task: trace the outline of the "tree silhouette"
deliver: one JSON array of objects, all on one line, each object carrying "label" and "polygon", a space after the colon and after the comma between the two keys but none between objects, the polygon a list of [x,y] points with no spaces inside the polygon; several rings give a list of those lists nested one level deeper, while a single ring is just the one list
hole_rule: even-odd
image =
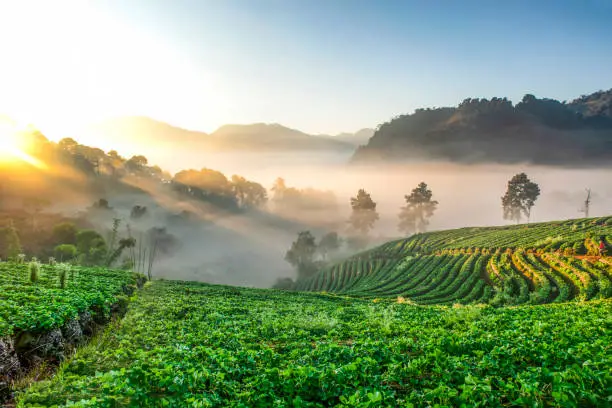
[{"label": "tree silhouette", "polygon": [[320,241],[318,246],[318,250],[321,254],[323,259],[326,260],[329,253],[336,251],[340,248],[340,238],[336,232],[330,232],[322,237]]},{"label": "tree silhouette", "polygon": [[527,217],[528,223],[530,218],[531,210],[540,194],[540,190],[538,185],[530,180],[525,173],[519,173],[514,176],[508,181],[506,194],[501,199],[504,219],[513,220],[519,223],[523,215]]},{"label": "tree silhouette", "polygon": [[293,242],[291,247],[287,252],[284,259],[297,269],[298,275],[298,279],[305,278],[313,275],[316,271],[316,263],[314,262],[314,258],[317,248],[315,238],[310,231],[303,231],[298,234],[297,240]]},{"label": "tree silhouette", "polygon": [[232,189],[241,208],[257,208],[265,204],[268,198],[266,189],[261,184],[250,181],[241,176],[233,175],[231,179]]},{"label": "tree silhouette", "polygon": [[411,194],[405,196],[406,206],[402,208],[399,217],[399,230],[408,234],[425,231],[431,217],[437,208],[438,201],[432,199],[432,192],[428,187],[426,183],[422,182],[412,190]]},{"label": "tree silhouette", "polygon": [[352,197],[350,200],[352,211],[349,221],[350,227],[354,230],[365,236],[373,228],[375,223],[379,218],[376,208],[377,204],[372,199],[369,193],[367,193],[364,189],[360,189],[358,192],[356,197]]}]

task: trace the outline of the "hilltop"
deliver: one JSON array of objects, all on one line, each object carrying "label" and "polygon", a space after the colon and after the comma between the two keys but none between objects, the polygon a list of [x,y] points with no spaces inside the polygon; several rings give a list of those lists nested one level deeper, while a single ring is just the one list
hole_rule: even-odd
[{"label": "hilltop", "polygon": [[374,163],[382,161],[413,161],[434,160],[467,163],[527,163],[547,165],[594,166],[611,164],[612,157],[612,94],[611,90],[581,97],[569,103],[527,95],[516,106],[506,98],[479,99],[467,98],[456,107],[418,109],[412,114],[402,115],[380,125],[367,145],[359,148],[351,159],[355,163]]},{"label": "hilltop", "polygon": [[309,151],[351,151],[358,145],[366,142],[368,137],[374,132],[366,128],[354,134],[348,133],[335,136],[309,134],[277,124],[258,123],[242,125],[232,124],[224,125],[211,133],[189,130],[178,127],[146,117],[122,117],[92,125],[83,131],[83,135],[131,150],[140,150],[147,154],[149,149],[177,151],[181,149],[187,149],[191,151],[212,152],[238,152],[242,151],[255,152],[278,151],[294,152]]}]

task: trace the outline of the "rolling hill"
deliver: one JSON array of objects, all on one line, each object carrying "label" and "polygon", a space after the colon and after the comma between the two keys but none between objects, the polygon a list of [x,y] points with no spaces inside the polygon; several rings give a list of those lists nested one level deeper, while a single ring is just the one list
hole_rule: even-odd
[{"label": "rolling hill", "polygon": [[391,298],[400,297],[406,301],[420,304],[489,303],[497,305],[533,304],[568,301],[574,299],[612,298],[612,256],[598,256],[598,242],[602,236],[609,252],[612,248],[612,217],[500,227],[467,228],[418,234],[406,239],[393,241],[332,266],[310,278],[298,282],[297,289],[304,291],[328,292],[352,296]]},{"label": "rolling hill", "polygon": [[521,102],[515,105],[506,98],[480,99],[466,99],[456,107],[418,109],[412,114],[399,116],[379,126],[367,145],[359,148],[352,158],[352,163],[376,163],[382,161],[413,161],[434,160],[467,163],[527,163],[547,165],[594,166],[608,166],[612,161],[612,90],[581,97],[569,103],[561,102],[551,99],[539,99],[532,95],[526,95]]},{"label": "rolling hill", "polygon": [[212,133],[208,134],[203,132],[188,130],[170,125],[147,117],[123,117],[95,124],[82,131],[89,139],[102,140],[108,145],[118,145],[132,151],[140,150],[147,156],[149,149],[176,151],[182,149],[187,149],[191,151],[216,152],[248,151],[253,152],[278,151],[352,151],[356,145],[363,142],[368,132],[361,131],[354,135],[350,134],[344,134],[339,137],[319,135],[312,135],[277,124],[268,124],[260,123],[245,125],[224,125]]}]

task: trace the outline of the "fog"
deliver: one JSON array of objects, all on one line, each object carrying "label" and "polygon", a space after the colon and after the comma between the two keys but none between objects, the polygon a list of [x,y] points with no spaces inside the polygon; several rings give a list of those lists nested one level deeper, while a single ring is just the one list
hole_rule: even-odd
[{"label": "fog", "polygon": [[394,227],[397,213],[403,204],[403,196],[423,180],[427,183],[440,203],[439,208],[431,222],[431,229],[440,229],[476,225],[496,225],[504,223],[501,217],[500,198],[505,192],[507,180],[518,172],[526,172],[531,179],[539,184],[542,192],[532,213],[532,221],[542,221],[580,217],[587,187],[592,190],[591,216],[612,214],[612,169],[588,169],[547,167],[524,164],[510,165],[465,165],[446,163],[419,163],[403,165],[375,166],[358,166],[347,165],[351,155],[330,154],[317,152],[302,154],[280,152],[276,153],[238,154],[223,153],[207,154],[185,152],[180,155],[180,162],[173,157],[159,157],[157,163],[173,172],[186,167],[207,167],[221,171],[227,175],[239,174],[259,182],[269,189],[276,177],[283,177],[290,186],[333,190],[342,204],[346,203],[347,215],[349,210],[349,199],[360,188],[365,188],[378,204],[381,217],[377,230],[380,234],[395,235]]},{"label": "fog", "polygon": [[[612,214],[612,171],[607,169],[575,169],[542,167],[527,165],[459,165],[447,163],[417,163],[398,166],[382,166],[358,167],[347,164],[349,157],[322,153],[303,154],[285,153],[263,154],[206,154],[185,152],[161,157],[152,157],[150,161],[173,173],[182,169],[205,167],[221,171],[227,175],[238,174],[262,184],[269,190],[276,177],[283,177],[288,186],[334,191],[342,208],[339,220],[342,226],[350,213],[349,199],[361,188],[366,189],[377,203],[380,219],[371,235],[381,240],[400,237],[397,228],[397,215],[405,196],[421,181],[426,181],[440,205],[430,223],[430,230],[462,227],[508,224],[502,218],[500,199],[504,193],[508,179],[518,172],[526,172],[531,179],[539,184],[542,192],[532,212],[531,222],[573,218],[580,218],[587,187],[592,190],[591,217]],[[136,228],[164,227],[180,240],[180,246],[172,257],[159,259],[155,264],[153,273],[157,277],[203,281],[244,286],[270,287],[278,277],[294,277],[295,273],[283,257],[300,230],[310,230],[319,238],[326,230],[302,223],[304,214],[296,214],[292,220],[282,219],[265,211],[249,212],[240,215],[224,214],[203,205],[181,201],[163,191],[149,191],[147,196],[116,197],[108,200],[127,217],[132,204],[146,205],[152,214]],[[196,220],[178,221],[171,216],[186,209],[195,214]],[[346,231],[341,228],[336,231],[342,236]]]}]

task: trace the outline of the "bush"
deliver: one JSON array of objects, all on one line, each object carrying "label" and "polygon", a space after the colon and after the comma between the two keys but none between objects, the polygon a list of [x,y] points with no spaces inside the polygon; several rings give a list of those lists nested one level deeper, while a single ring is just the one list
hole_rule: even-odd
[{"label": "bush", "polygon": [[294,289],[295,282],[290,278],[286,277],[284,278],[278,278],[275,283],[272,287],[273,289],[292,290]]},{"label": "bush", "polygon": [[57,224],[53,229],[52,236],[53,242],[56,244],[68,244],[75,245],[77,242],[77,234],[78,230],[74,224],[66,222],[66,223]]},{"label": "bush", "polygon": [[38,263],[39,262],[33,261],[29,263],[30,280],[33,284],[34,283],[38,281],[39,277],[40,267]]},{"label": "bush", "polygon": [[57,259],[61,262],[69,261],[75,258],[77,254],[77,250],[76,246],[69,244],[64,244],[54,247],[54,255],[55,259]]},{"label": "bush", "polygon": [[107,246],[103,237],[97,232],[93,230],[83,230],[78,233],[76,238],[77,240],[77,252],[81,261],[85,265],[94,265],[101,264],[106,259],[107,251]]}]

